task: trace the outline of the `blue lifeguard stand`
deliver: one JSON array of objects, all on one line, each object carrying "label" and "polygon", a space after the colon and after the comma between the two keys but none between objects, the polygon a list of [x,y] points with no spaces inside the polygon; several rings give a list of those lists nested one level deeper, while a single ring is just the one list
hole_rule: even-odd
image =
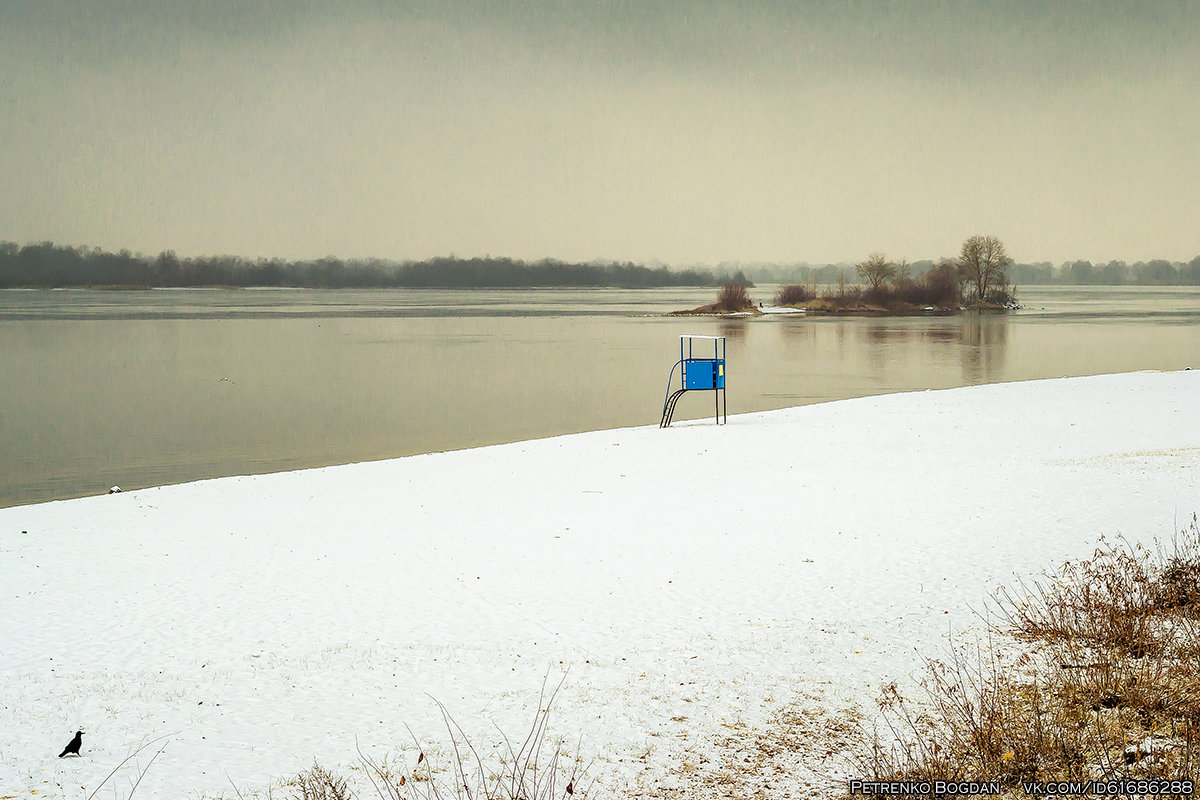
[{"label": "blue lifeguard stand", "polygon": [[[680,335],[680,358],[672,368],[668,378],[667,389],[660,426],[664,428],[670,425],[677,402],[684,393],[697,390],[714,392],[717,425],[727,421],[727,403],[725,389],[726,379],[725,370],[726,336]],[[712,358],[697,356],[696,341],[703,343],[712,342]],[[680,388],[672,391],[676,368],[680,370],[681,381]]]}]

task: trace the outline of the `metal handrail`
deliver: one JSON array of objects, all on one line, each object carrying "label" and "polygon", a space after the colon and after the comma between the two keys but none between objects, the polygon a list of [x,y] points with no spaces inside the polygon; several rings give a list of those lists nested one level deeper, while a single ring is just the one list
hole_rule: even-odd
[{"label": "metal handrail", "polygon": [[664,397],[664,411],[665,413],[667,403],[671,394],[671,388],[675,369],[684,363],[684,359],[681,359],[676,362],[669,374],[666,390]]}]

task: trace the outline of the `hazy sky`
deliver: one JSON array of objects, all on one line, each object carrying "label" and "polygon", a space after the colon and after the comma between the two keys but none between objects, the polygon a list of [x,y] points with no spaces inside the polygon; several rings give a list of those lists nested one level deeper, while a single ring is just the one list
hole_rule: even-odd
[{"label": "hazy sky", "polygon": [[0,238],[197,255],[420,258],[441,254],[710,263],[721,261],[858,261],[874,250],[915,259],[953,255],[968,234],[997,234],[1017,260],[1193,258],[1200,248],[1200,0],[994,2],[693,2],[533,0],[498,2],[349,0],[0,0]]}]

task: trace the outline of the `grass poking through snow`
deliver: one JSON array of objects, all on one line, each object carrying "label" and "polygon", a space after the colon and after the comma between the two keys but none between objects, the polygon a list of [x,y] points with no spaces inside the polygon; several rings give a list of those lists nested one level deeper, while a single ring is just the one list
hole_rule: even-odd
[{"label": "grass poking through snow", "polygon": [[861,768],[875,780],[938,781],[998,781],[1016,796],[1023,796],[1021,782],[1108,780],[1117,778],[1174,779],[1192,777],[1200,759],[1200,528],[1194,515],[1191,524],[1177,533],[1167,550],[1103,542],[1090,559],[1065,564],[1057,573],[998,592],[989,612],[991,641],[974,649],[958,648],[945,660],[929,661],[920,698],[906,698],[895,684],[885,687],[880,702],[882,728],[872,733]]},{"label": "grass poking through snow", "polygon": [[[377,760],[359,750],[359,768],[371,788],[370,795],[383,800],[573,800],[587,796],[586,765],[566,752],[562,743],[549,736],[548,725],[550,713],[562,681],[550,690],[544,683],[530,728],[522,740],[513,740],[501,733],[506,745],[497,753],[485,758],[442,704],[438,703],[446,728],[449,743],[444,756],[434,756],[413,736],[416,756]],[[360,796],[351,789],[347,778],[316,764],[288,782],[292,800],[349,800]]]}]

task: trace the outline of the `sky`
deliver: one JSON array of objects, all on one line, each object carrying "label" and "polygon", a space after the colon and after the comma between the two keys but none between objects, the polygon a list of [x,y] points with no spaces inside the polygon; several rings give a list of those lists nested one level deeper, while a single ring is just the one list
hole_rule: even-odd
[{"label": "sky", "polygon": [[416,259],[440,255],[659,261],[670,264],[856,262],[875,250],[914,260],[954,255],[970,234],[998,235],[1016,261],[1192,259],[1200,246],[1200,0],[1010,2],[805,2],[695,2],[536,0],[389,2],[382,0],[0,0],[0,240],[95,246],[157,254]]}]

